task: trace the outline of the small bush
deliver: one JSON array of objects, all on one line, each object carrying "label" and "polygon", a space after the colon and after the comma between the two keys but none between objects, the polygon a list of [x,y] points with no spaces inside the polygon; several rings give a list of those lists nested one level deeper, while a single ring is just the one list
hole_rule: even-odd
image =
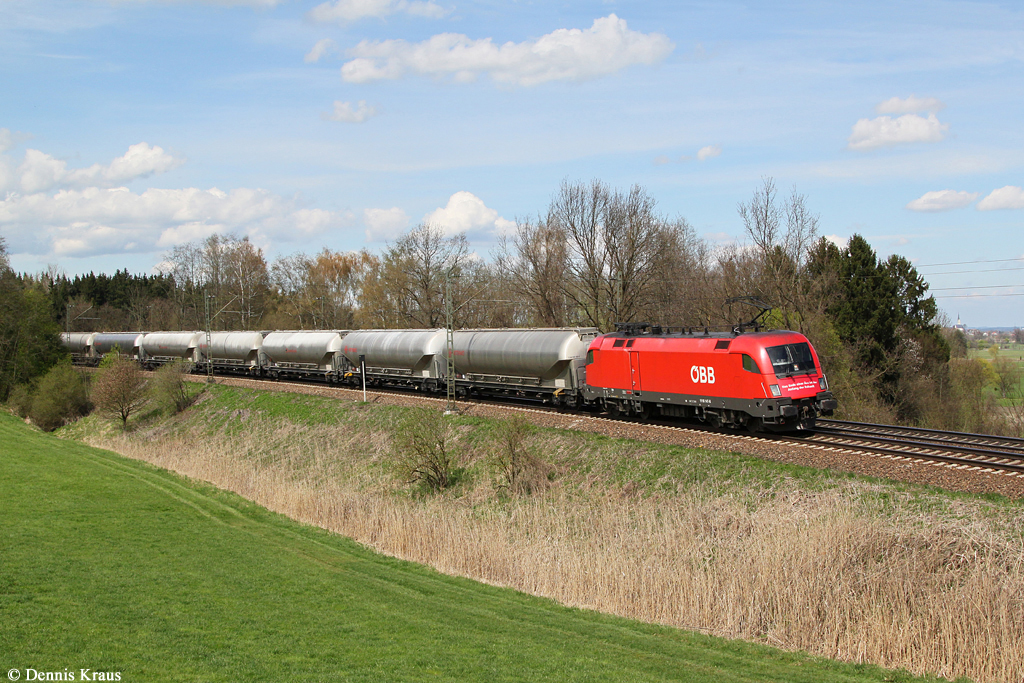
[{"label": "small bush", "polygon": [[202,390],[194,390],[195,384],[187,381],[186,376],[191,372],[191,363],[176,361],[160,367],[154,375],[150,383],[150,393],[155,402],[174,413],[179,413],[195,403]]},{"label": "small bush", "polygon": [[87,378],[67,361],[55,366],[39,380],[31,396],[29,416],[36,425],[46,431],[52,431],[89,413],[91,409]]},{"label": "small bush", "polygon": [[146,379],[137,363],[127,358],[114,356],[108,365],[106,356],[95,381],[92,394],[95,405],[103,414],[120,420],[122,430],[126,430],[129,417],[148,402]]},{"label": "small bush", "polygon": [[500,421],[496,431],[497,447],[494,462],[499,474],[499,488],[514,494],[528,494],[546,485],[548,481],[545,464],[530,453],[526,446],[526,440],[533,431],[533,427],[521,416],[516,416],[510,419]]},{"label": "small bush", "polygon": [[452,419],[435,410],[419,409],[413,411],[400,427],[395,443],[399,468],[409,481],[422,483],[433,492],[438,492],[452,486],[456,481],[458,472],[459,448],[457,430]]},{"label": "small bush", "polygon": [[32,387],[28,384],[20,384],[13,388],[8,398],[8,404],[15,413],[22,418],[28,418],[31,411],[32,395]]}]

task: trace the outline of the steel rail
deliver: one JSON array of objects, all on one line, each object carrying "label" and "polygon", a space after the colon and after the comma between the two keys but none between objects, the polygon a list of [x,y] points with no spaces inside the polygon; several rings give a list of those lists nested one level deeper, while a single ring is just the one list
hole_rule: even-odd
[{"label": "steel rail", "polygon": [[989,444],[973,442],[966,442],[953,439],[944,439],[936,437],[903,436],[885,432],[872,433],[850,430],[816,427],[810,439],[828,438],[861,440],[903,446],[952,451],[967,454],[987,455],[1024,460],[1024,448],[1015,447],[997,443]]},{"label": "steel rail", "polygon": [[1024,438],[939,430],[926,428],[845,421],[819,419],[816,424],[820,428],[841,429],[869,433],[878,433],[882,431],[919,435],[919,438],[932,438],[947,441],[956,441],[962,443],[974,443],[981,442],[999,445],[1008,445],[1024,449]]},{"label": "steel rail", "polygon": [[[853,451],[863,451],[917,461],[935,461],[955,465],[979,469],[994,469],[1024,475],[1024,456],[1015,456],[1016,462],[1006,462],[1007,456],[995,454],[996,460],[982,456],[966,457],[945,454],[949,452],[959,452],[954,449],[934,446],[926,446],[930,451],[906,450],[915,446],[904,442],[902,447],[890,445],[873,445],[866,439],[858,442],[854,439],[847,441],[831,441],[809,437],[802,437],[775,435],[772,440],[799,443],[806,445]],[[947,452],[935,452],[944,450]]]},{"label": "steel rail", "polygon": [[[747,441],[784,442],[811,448],[867,453],[918,462],[933,462],[961,468],[998,470],[1024,476],[1024,449],[1018,452],[1003,452],[977,448],[978,444],[951,443],[933,436],[928,440],[902,440],[890,434],[872,434],[863,430],[874,429],[893,431],[903,430],[941,435],[965,435],[964,433],[828,420],[819,420],[823,427],[798,436],[775,433],[748,433],[697,423],[688,423],[631,417],[608,417],[512,397],[463,397],[456,402],[465,406],[476,404],[507,408],[523,412],[553,413],[576,417],[594,423],[629,423],[666,430],[699,433],[709,433]],[[371,390],[375,394],[400,396],[427,402],[444,403],[444,398],[388,387],[378,387]],[[272,381],[277,386],[314,386],[345,392],[359,392],[351,387],[328,384],[315,380],[288,379]],[[233,377],[261,384],[265,379],[250,377]],[[997,436],[965,434],[984,439],[1003,439]],[[854,434],[831,433],[848,427]],[[830,425],[843,425],[839,429]],[[1024,439],[1012,440],[1024,443]]]}]

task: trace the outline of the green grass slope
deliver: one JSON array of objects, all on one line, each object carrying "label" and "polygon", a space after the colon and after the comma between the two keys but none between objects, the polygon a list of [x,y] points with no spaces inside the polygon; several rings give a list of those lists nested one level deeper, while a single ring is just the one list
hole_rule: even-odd
[{"label": "green grass slope", "polygon": [[111,453],[35,432],[7,414],[0,419],[0,669],[118,671],[123,681],[571,681],[869,681],[918,679],[872,667],[849,665],[561,607],[549,601],[436,573],[428,568],[383,557],[342,538],[291,521],[237,497]]}]

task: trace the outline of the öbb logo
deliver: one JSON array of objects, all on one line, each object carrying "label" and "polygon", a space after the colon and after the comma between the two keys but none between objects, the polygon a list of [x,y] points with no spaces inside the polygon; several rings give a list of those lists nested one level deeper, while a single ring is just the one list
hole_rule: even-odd
[{"label": "\u00f6bb logo", "polygon": [[690,371],[691,381],[696,384],[715,384],[715,379],[714,368],[710,366],[692,366]]}]

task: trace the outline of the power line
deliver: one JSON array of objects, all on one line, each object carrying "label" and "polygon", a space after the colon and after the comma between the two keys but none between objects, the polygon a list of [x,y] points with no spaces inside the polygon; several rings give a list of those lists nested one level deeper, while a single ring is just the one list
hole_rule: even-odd
[{"label": "power line", "polygon": [[994,272],[1000,272],[998,273],[1006,272],[1024,270],[1023,266],[1018,268],[998,268],[973,270],[951,271],[944,271],[929,273],[926,274],[930,276],[936,275],[957,274],[970,274]]},{"label": "power line", "polygon": [[930,264],[919,264],[916,268],[933,267],[955,265],[963,265],[979,263],[998,263],[1005,262],[1024,261],[1024,257],[1016,257],[1018,258],[991,260],[979,260],[973,261],[953,262]]},{"label": "power line", "polygon": [[1022,287],[1024,285],[1014,284],[1008,285],[975,286],[948,287],[944,288],[932,288],[931,291],[944,291],[968,289],[982,289],[1005,288]]},{"label": "power line", "polygon": [[932,298],[938,299],[961,298],[976,298],[999,297],[1015,297],[1024,296],[1024,293],[1008,293],[1004,294],[979,294],[947,295],[933,296]]}]

